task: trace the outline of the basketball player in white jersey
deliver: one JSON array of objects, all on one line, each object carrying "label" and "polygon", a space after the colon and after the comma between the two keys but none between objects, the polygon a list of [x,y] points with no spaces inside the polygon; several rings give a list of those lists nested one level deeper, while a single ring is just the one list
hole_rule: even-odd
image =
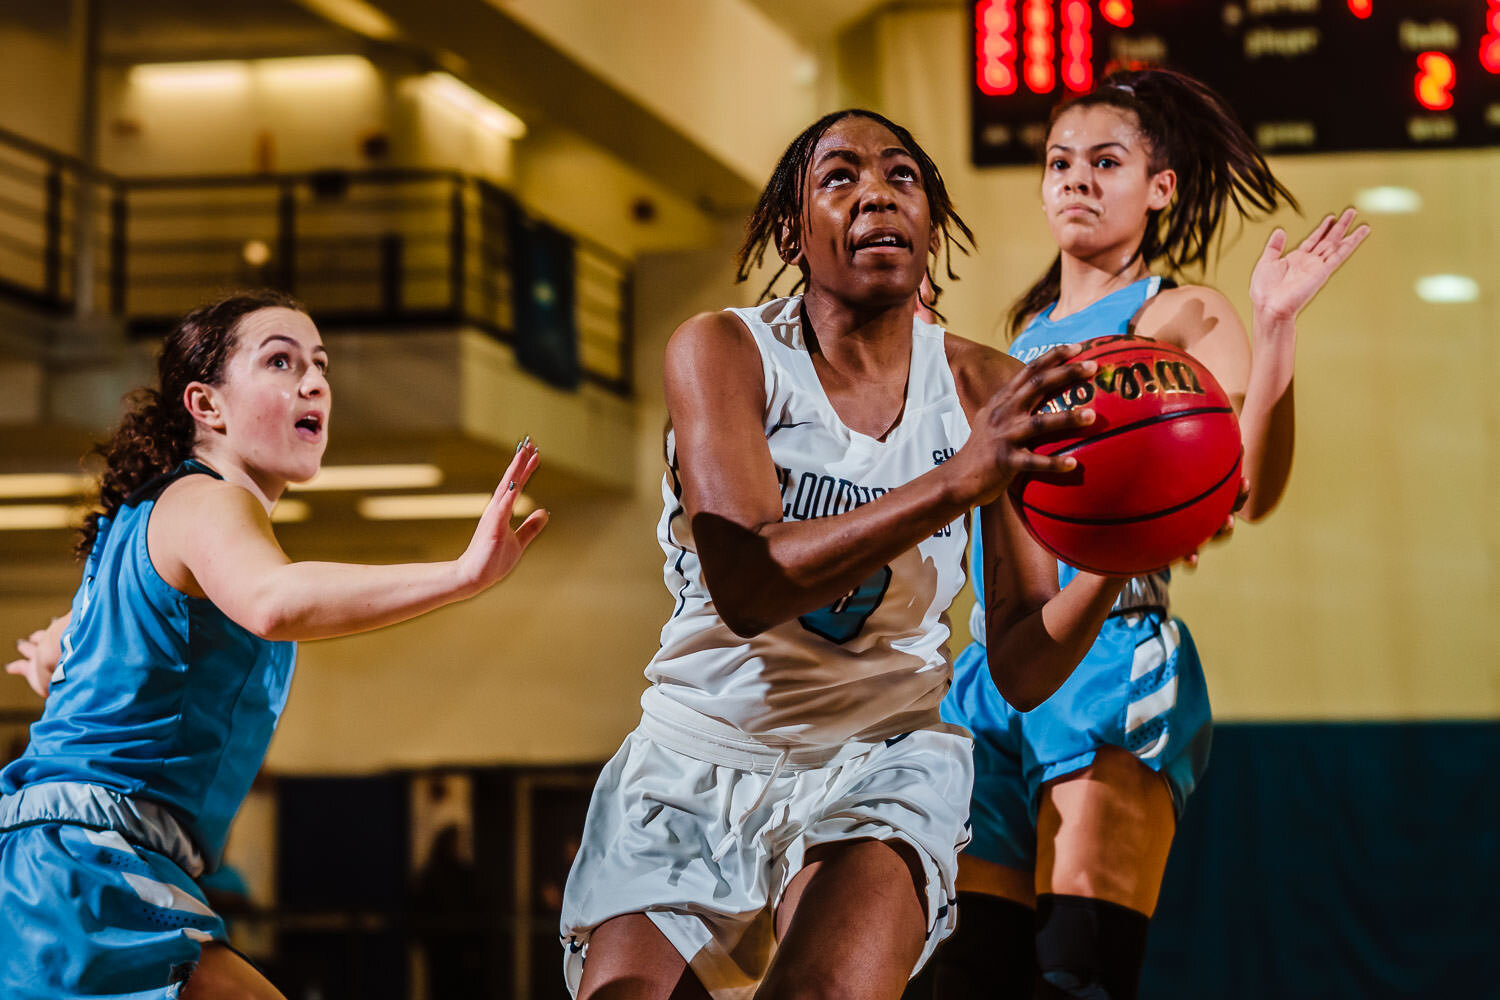
[{"label": "basketball player in white jersey", "polygon": [[964,581],[965,509],[977,505],[985,543],[991,665],[998,688],[1017,706],[1036,705],[1059,686],[1086,651],[1119,592],[1119,581],[1084,574],[1060,591],[1053,559],[1031,543],[1003,496],[1017,473],[1067,470],[1073,460],[1038,457],[1025,444],[1039,434],[1087,424],[1092,412],[1032,413],[1042,400],[1094,372],[1063,347],[1027,367],[914,318],[919,285],[952,227],[971,235],[952,208],[938,171],[907,131],[868,111],[845,111],[822,118],[792,142],[763,193],[740,257],[742,279],[770,244],[802,276],[805,294],[690,319],[673,336],[664,362],[669,428],[660,537],[674,609],[648,673],[642,720],[601,774],[565,897],[561,923],[568,986],[578,998],[791,997],[893,998],[954,924],[956,854],[966,839],[972,748],[967,731],[941,723],[937,708],[950,681],[947,608]]}]

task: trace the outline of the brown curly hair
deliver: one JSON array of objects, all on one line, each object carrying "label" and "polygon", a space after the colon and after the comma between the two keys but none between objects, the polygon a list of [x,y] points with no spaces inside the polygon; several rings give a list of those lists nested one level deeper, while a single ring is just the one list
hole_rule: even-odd
[{"label": "brown curly hair", "polygon": [[127,412],[109,438],[96,444],[89,453],[103,458],[105,467],[99,479],[97,503],[84,520],[74,552],[80,558],[87,557],[97,537],[101,520],[111,518],[128,496],[153,479],[176,468],[192,454],[196,436],[196,424],[184,405],[184,392],[191,382],[222,385],[224,367],[237,344],[239,322],[246,316],[263,308],[280,307],[306,311],[293,297],[275,290],[264,289],[233,294],[189,312],[165,338],[158,360],[156,386],[138,388],[126,397]]}]

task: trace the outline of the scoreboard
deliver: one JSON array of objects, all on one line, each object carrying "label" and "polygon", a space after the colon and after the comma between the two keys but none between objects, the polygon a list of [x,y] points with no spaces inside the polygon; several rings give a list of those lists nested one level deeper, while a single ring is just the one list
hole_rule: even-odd
[{"label": "scoreboard", "polygon": [[974,165],[1036,164],[1051,108],[1071,94],[1087,91],[1110,70],[1121,67],[1166,66],[1197,77],[1221,93],[1265,153],[1447,148],[1500,145],[1500,0],[970,0],[972,33],[967,36]]}]

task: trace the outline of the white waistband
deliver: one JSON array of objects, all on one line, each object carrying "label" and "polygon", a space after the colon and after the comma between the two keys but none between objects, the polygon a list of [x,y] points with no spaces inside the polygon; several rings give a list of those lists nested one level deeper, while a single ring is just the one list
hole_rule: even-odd
[{"label": "white waistband", "polygon": [[118,832],[128,841],[171,857],[190,877],[197,877],[206,869],[204,855],[178,820],[165,806],[144,799],[135,799],[99,785],[83,782],[45,782],[25,786],[8,795],[0,796],[0,833],[17,828],[45,823],[60,823]]},{"label": "white waistband", "polygon": [[857,757],[886,740],[882,739],[850,741],[835,745],[801,744],[781,738],[757,738],[681,705],[652,686],[642,696],[643,714],[639,730],[662,746],[705,762],[753,772],[801,770],[832,765]]}]

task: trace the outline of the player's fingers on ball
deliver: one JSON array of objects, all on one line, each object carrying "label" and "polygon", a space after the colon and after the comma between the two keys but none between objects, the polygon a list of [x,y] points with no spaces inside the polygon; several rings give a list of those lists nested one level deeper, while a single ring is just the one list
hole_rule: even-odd
[{"label": "player's fingers on ball", "polygon": [[1032,474],[1065,474],[1074,470],[1077,465],[1077,460],[1070,456],[1044,456],[1029,451],[1024,453],[1020,471]]},{"label": "player's fingers on ball", "polygon": [[1053,412],[1032,412],[1026,419],[1024,426],[1024,433],[1027,438],[1044,436],[1085,427],[1093,423],[1095,419],[1095,413],[1093,409],[1085,407],[1076,409]]},{"label": "player's fingers on ball", "polygon": [[1083,361],[1053,367],[1037,372],[1026,381],[1023,391],[1016,400],[1018,404],[1028,410],[1033,410],[1046,400],[1058,395],[1070,386],[1087,381],[1097,372],[1097,362]]}]

